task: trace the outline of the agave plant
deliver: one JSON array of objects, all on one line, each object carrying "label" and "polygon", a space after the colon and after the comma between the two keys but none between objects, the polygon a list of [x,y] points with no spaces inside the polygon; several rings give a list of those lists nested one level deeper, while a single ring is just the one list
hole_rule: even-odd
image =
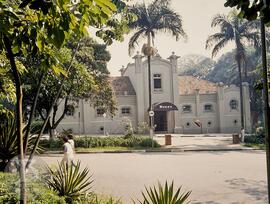
[{"label": "agave plant", "polygon": [[[15,116],[2,114],[1,116],[0,114],[1,119],[3,119],[0,123],[0,171],[4,171],[7,165],[12,159],[18,155],[18,140],[17,135],[16,120],[17,119],[13,117]],[[27,147],[27,151],[31,150],[32,147],[35,139],[32,135],[29,139]],[[38,148],[38,152],[42,151],[42,150],[39,146]]]},{"label": "agave plant", "polygon": [[72,165],[67,167],[64,162],[58,163],[58,167],[55,169],[48,167],[47,167],[50,176],[47,178],[45,178],[45,181],[48,186],[60,196],[66,197],[65,198],[66,202],[69,203],[73,203],[73,201],[80,200],[80,198],[86,195],[92,187],[93,180],[91,179],[92,175],[89,175],[89,168],[84,168],[81,172],[80,169],[80,161],[78,161],[76,165],[72,167]]},{"label": "agave plant", "polygon": [[146,192],[142,192],[143,197],[143,201],[139,201],[139,203],[144,204],[181,204],[188,203],[187,200],[191,193],[191,191],[181,193],[181,187],[179,187],[174,193],[174,183],[172,182],[169,187],[167,182],[166,180],[165,185],[165,187],[163,187],[159,182],[158,185],[158,190],[154,185],[153,189],[152,187],[147,188],[146,186],[145,189]]}]

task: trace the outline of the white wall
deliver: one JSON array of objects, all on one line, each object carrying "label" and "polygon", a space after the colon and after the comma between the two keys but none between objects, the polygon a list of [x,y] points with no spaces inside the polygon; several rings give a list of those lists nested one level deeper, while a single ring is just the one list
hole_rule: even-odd
[{"label": "white wall", "polygon": [[[135,129],[137,126],[137,114],[136,96],[117,96],[117,101],[118,109],[115,116],[111,117],[107,114],[107,118],[99,117],[97,116],[96,111],[93,107],[91,107],[89,103],[85,101],[83,103],[83,107],[84,115],[85,116],[81,115],[81,123],[79,123],[78,113],[80,109],[82,112],[82,106],[81,102],[79,107],[75,109],[75,113],[74,116],[66,116],[63,120],[59,125],[57,129],[58,131],[62,131],[62,129],[67,129],[71,128],[75,134],[79,134],[77,133],[84,134],[103,134],[103,131],[100,130],[101,127],[105,127],[106,132],[110,134],[121,134],[125,132],[125,128],[126,124],[130,121]],[[131,107],[131,114],[127,116],[121,114],[121,107]],[[79,126],[81,127],[81,131],[79,131]],[[59,107],[63,108],[62,106]]]}]

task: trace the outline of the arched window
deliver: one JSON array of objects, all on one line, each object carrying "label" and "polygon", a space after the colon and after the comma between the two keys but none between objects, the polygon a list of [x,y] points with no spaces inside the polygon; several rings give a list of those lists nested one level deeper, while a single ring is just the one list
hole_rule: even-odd
[{"label": "arched window", "polygon": [[229,104],[232,111],[233,110],[237,110],[238,106],[238,101],[234,99],[232,100],[231,100]]}]

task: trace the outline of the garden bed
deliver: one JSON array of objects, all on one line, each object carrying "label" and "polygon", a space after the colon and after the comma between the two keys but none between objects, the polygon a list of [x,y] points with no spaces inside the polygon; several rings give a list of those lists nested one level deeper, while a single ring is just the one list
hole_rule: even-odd
[{"label": "garden bed", "polygon": [[[83,151],[87,152],[96,151],[117,151],[126,150],[143,149],[152,148],[152,147],[156,148],[160,147],[160,146],[157,141],[156,141],[151,138],[144,136],[132,136],[128,137],[122,136],[121,137],[117,136],[101,137],[85,136],[81,136],[79,137],[75,137],[74,139],[76,150],[77,151]],[[62,150],[63,146],[63,141],[57,138],[52,140],[44,139],[40,141],[40,147],[44,148],[47,151],[57,151]]]}]

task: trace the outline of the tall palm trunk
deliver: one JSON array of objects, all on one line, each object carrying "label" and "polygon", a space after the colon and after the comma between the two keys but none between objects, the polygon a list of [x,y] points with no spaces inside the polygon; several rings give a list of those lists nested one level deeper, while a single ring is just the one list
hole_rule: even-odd
[{"label": "tall palm trunk", "polygon": [[239,59],[239,55],[236,60],[237,60],[238,69],[239,75],[239,80],[240,96],[240,107],[241,123],[241,129],[245,128],[244,127],[244,115],[243,111],[244,113],[243,108],[243,94],[242,79],[241,61],[241,59]]},{"label": "tall palm trunk", "polygon": [[22,116],[22,97],[23,97],[21,81],[20,76],[15,63],[14,55],[12,51],[11,44],[10,40],[5,36],[4,37],[4,42],[6,50],[6,55],[10,62],[11,68],[15,83],[16,91],[16,121],[17,135],[17,139],[19,147],[18,157],[20,164],[20,170],[19,168],[20,176],[20,204],[25,204],[27,203],[26,198],[26,189],[25,174],[24,157],[23,140],[22,125],[23,121]]},{"label": "tall palm trunk", "polygon": [[[148,47],[148,51],[147,55],[148,63],[148,75],[149,91],[149,111],[152,111],[152,97],[151,80],[151,56],[150,54],[151,50],[150,52],[151,46],[151,38],[150,33],[148,33],[147,37],[148,39],[148,43],[147,41]],[[149,115],[149,123],[150,131],[152,131],[152,126],[153,128],[152,121],[152,116]]]},{"label": "tall palm trunk", "polygon": [[262,18],[261,20],[261,29],[262,53],[261,52],[262,56],[263,74],[263,87],[264,115],[265,138],[266,152],[267,175],[268,187],[268,199],[270,204],[270,158],[270,152],[269,154],[270,149],[269,138],[270,134],[269,121],[270,114],[269,101],[269,97],[268,92],[269,86],[267,72],[268,74],[267,65],[266,49],[265,34],[265,26]]},{"label": "tall palm trunk", "polygon": [[236,34],[235,34],[236,52],[236,58],[238,69],[239,75],[239,79],[240,97],[240,107],[241,125],[241,129],[243,129],[245,128],[244,121],[243,101],[243,92],[242,81],[243,83],[242,76],[242,68],[243,62],[242,64],[244,57],[244,48],[240,47],[240,40],[238,35]]}]

